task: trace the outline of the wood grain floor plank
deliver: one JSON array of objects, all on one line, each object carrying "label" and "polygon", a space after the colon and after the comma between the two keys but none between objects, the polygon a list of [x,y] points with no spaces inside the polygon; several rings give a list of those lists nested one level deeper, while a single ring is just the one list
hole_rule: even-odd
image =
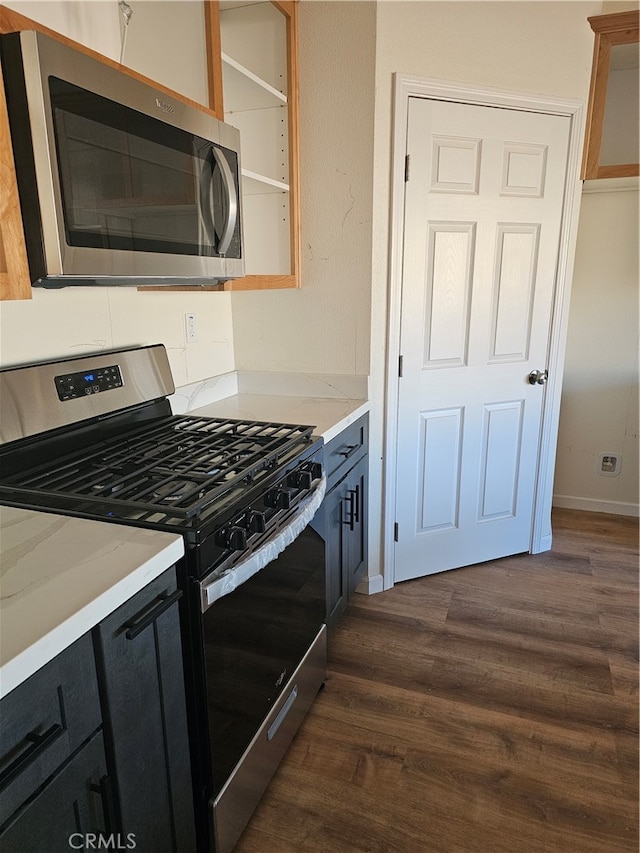
[{"label": "wood grain floor plank", "polygon": [[554,853],[638,853],[638,520],[569,510],[554,511],[554,548],[544,555],[522,555],[400,584],[385,594],[355,598],[331,640],[327,680],[237,846],[237,853]]}]

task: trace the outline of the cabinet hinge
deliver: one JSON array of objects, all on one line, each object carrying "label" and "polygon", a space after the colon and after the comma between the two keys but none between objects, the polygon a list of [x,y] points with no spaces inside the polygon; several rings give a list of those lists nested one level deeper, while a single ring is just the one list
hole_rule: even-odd
[{"label": "cabinet hinge", "polygon": [[408,153],[405,158],[405,167],[404,178],[405,182],[408,182],[410,178],[410,156]]},{"label": "cabinet hinge", "polygon": [[397,542],[399,541],[399,526],[397,522],[395,522],[394,525],[394,541]]},{"label": "cabinet hinge", "polygon": [[398,371],[398,376],[401,377],[403,376],[403,356],[401,355],[399,356]]}]

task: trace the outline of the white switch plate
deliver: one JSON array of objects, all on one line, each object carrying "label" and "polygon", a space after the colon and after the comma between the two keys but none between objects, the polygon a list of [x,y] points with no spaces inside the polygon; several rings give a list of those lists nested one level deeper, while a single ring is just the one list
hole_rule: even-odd
[{"label": "white switch plate", "polygon": [[196,313],[185,313],[185,335],[187,343],[193,343],[197,342],[197,332]]}]

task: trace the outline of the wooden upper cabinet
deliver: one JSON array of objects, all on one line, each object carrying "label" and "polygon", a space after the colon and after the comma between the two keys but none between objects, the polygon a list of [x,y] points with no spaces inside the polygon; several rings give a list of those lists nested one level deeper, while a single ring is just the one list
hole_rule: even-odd
[{"label": "wooden upper cabinet", "polygon": [[297,23],[297,3],[247,0],[220,0],[218,4],[223,111],[224,120],[241,131],[242,198],[246,277],[228,282],[224,287],[228,290],[299,287],[300,263],[298,113]]},{"label": "wooden upper cabinet", "polygon": [[[194,290],[230,290],[299,287],[300,253],[298,144],[298,94],[296,4],[293,0],[248,0],[203,0],[207,56],[206,72],[209,103],[202,106],[240,129],[243,184],[244,239],[247,262],[245,278],[204,287],[194,286]],[[0,299],[27,299],[32,297],[4,92],[0,89]],[[4,6],[0,5],[0,33],[34,29],[41,31],[147,82],[147,78]]]},{"label": "wooden upper cabinet", "polygon": [[206,37],[207,65],[207,76],[210,108],[220,120],[224,120],[222,73],[220,24],[220,10],[218,0],[204,0],[205,29]]},{"label": "wooden upper cabinet", "polygon": [[144,287],[140,290],[243,290],[293,288],[300,286],[300,248],[297,37],[297,3],[293,0],[204,0],[209,108],[221,119],[239,129],[241,137],[242,203],[245,264],[246,276],[209,286]]},{"label": "wooden upper cabinet", "polygon": [[639,176],[638,106],[639,102],[638,67],[639,11],[630,11],[587,18],[595,35],[593,61],[585,140],[582,176],[584,180],[635,176]]},{"label": "wooden upper cabinet", "polygon": [[242,203],[245,264],[246,276],[208,286],[145,287],[140,290],[244,290],[294,288],[300,286],[299,146],[298,115],[297,0],[204,0],[209,108],[222,120],[239,129],[241,137]]},{"label": "wooden upper cabinet", "polygon": [[26,251],[10,134],[3,80],[0,71],[0,300],[30,299],[32,294]]}]

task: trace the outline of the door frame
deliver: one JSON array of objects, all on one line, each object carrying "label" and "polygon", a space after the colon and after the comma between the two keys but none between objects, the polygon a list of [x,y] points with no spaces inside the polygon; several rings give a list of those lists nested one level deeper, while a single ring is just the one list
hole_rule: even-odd
[{"label": "door frame", "polygon": [[394,530],[396,499],[398,401],[404,222],[405,160],[407,141],[409,98],[414,97],[564,116],[570,119],[569,145],[548,354],[546,366],[549,372],[542,412],[542,426],[538,451],[540,461],[536,478],[530,552],[537,553],[550,549],[552,540],[550,520],[563,368],[566,346],[570,293],[573,270],[581,193],[580,167],[584,130],[584,104],[580,101],[493,88],[408,75],[396,72],[394,76],[392,159],[390,214],[389,281],[387,328],[387,354],[384,415],[383,494],[384,590],[393,587],[395,580]]}]

